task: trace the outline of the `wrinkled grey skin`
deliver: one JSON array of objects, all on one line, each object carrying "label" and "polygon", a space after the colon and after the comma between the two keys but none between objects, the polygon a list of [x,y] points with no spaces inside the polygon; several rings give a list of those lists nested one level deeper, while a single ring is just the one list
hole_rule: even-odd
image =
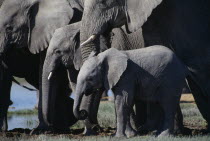
[{"label": "wrinkled grey skin", "polygon": [[[187,80],[194,97],[197,105],[202,115],[207,122],[210,123],[210,82],[210,72],[208,71],[210,66],[209,60],[210,52],[210,39],[209,41],[210,32],[208,24],[210,17],[210,1],[204,0],[199,1],[195,0],[190,1],[186,0],[105,0],[89,0],[84,2],[84,12],[82,20],[81,32],[80,37],[82,42],[86,41],[91,35],[107,34],[114,27],[126,25],[128,32],[133,32],[142,26],[145,43],[146,46],[156,45],[157,44],[166,46],[172,49],[181,60],[189,69],[191,73]],[[96,40],[86,45],[82,50],[82,55],[85,60],[93,49],[90,47],[99,47],[96,37]]]},{"label": "wrinkled grey skin", "polygon": [[[67,98],[69,94],[69,89],[66,69],[62,68],[57,72],[61,76],[56,78],[56,83],[59,83],[55,91],[53,91],[53,95],[59,92],[60,95],[57,95],[56,104],[57,117],[53,120],[57,125],[53,126],[49,125],[43,118],[43,114],[46,114],[42,110],[43,106],[42,103],[45,103],[44,98],[45,97],[44,92],[42,95],[42,70],[46,53],[46,49],[54,31],[58,28],[68,24],[72,22],[76,22],[81,18],[81,14],[78,14],[79,10],[76,3],[71,0],[67,1],[67,0],[11,0],[7,0],[3,2],[0,11],[0,58],[6,54],[9,49],[12,43],[16,48],[29,48],[30,52],[34,54],[39,53],[39,58],[40,62],[39,67],[39,94],[40,92],[38,110],[39,124],[37,129],[47,130],[52,129],[61,129],[61,127],[64,131],[69,123],[66,118],[70,117],[70,115],[65,115],[68,108],[67,107],[72,105],[72,101]],[[38,130],[34,130],[33,133],[37,133]],[[48,83],[43,83],[43,85],[48,85]],[[76,121],[72,121],[73,124]]]},{"label": "wrinkled grey skin", "polygon": [[[49,81],[51,84],[42,88],[48,89],[48,95],[46,101],[46,105],[44,111],[47,113],[45,118],[50,122],[50,116],[53,112],[54,107],[55,99],[53,95],[52,96],[50,92],[54,86],[50,81],[54,81],[55,74],[56,70],[63,66],[67,68],[69,76],[70,83],[73,90],[74,90],[75,85],[78,72],[75,69],[79,70],[82,62],[79,45],[80,45],[80,37],[79,39],[80,31],[80,22],[79,22],[57,29],[55,32],[50,42],[45,61],[44,68],[43,78],[47,78],[52,71],[51,77]],[[120,50],[126,50],[144,47],[144,43],[143,38],[141,35],[141,29],[134,33],[129,35],[125,31],[125,27],[113,29],[111,39],[107,39],[103,37],[100,37],[100,44],[101,46],[100,51],[104,51],[108,48],[112,47],[116,48]],[[94,131],[92,131],[92,128],[98,126],[97,115],[101,94],[94,96],[84,96],[82,104],[81,109],[85,109],[89,113],[89,117],[85,121],[85,129],[84,134],[88,135],[89,134],[94,134]],[[93,107],[90,111],[90,107]]]},{"label": "wrinkled grey skin", "polygon": [[[147,48],[128,51],[119,51],[113,48],[107,50],[97,56],[90,56],[87,61],[85,61],[78,75],[76,88],[75,95],[76,95],[74,105],[74,114],[79,120],[81,116],[79,111],[82,98],[84,94],[91,94],[91,92],[97,89],[105,88],[107,90],[111,89],[114,93],[115,101],[114,99],[117,119],[117,126],[116,137],[120,137],[125,136],[130,137],[134,131],[128,121],[130,121],[130,113],[134,103],[139,100],[144,100],[154,102],[158,102],[160,105],[162,111],[163,109],[163,122],[156,135],[163,136],[168,135],[173,132],[174,119],[177,107],[180,99],[183,86],[184,86],[185,78],[188,74],[188,70],[180,61],[172,51],[162,46],[153,46]],[[127,129],[129,127],[130,130],[127,134]]]}]

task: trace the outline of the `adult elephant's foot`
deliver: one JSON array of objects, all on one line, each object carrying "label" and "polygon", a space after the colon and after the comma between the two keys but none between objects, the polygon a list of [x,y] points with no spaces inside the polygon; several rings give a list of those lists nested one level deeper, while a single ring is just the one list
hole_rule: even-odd
[{"label": "adult elephant's foot", "polygon": [[50,130],[45,131],[45,134],[69,134],[70,132],[70,128],[66,127],[60,128],[51,127],[53,128],[50,128]]},{"label": "adult elephant's foot", "polygon": [[133,137],[137,135],[137,132],[134,130],[128,130],[126,129],[125,133],[127,137],[128,138],[129,138]]},{"label": "adult elephant's foot", "polygon": [[122,138],[126,138],[126,135],[124,133],[116,132],[116,133],[111,136],[113,137]]},{"label": "adult elephant's foot", "polygon": [[8,130],[7,117],[6,116],[2,118],[0,118],[0,132],[6,132]]},{"label": "adult elephant's foot", "polygon": [[179,134],[184,135],[192,135],[192,130],[186,127],[185,127],[181,128],[181,130],[179,129],[174,129],[174,134],[177,135]]},{"label": "adult elephant's foot", "polygon": [[85,129],[83,133],[83,135],[88,136],[94,135],[98,135],[99,133],[103,132],[103,128],[102,128],[97,124],[95,125],[94,125],[90,128],[85,127]]},{"label": "adult elephant's foot", "polygon": [[45,134],[63,134],[70,133],[70,129],[67,127],[51,127],[44,125],[46,126],[40,125],[39,126],[35,128],[31,131],[30,135],[34,135]]},{"label": "adult elephant's foot", "polygon": [[208,123],[207,128],[207,133],[210,134],[210,125]]},{"label": "adult elephant's foot", "polygon": [[49,128],[48,126],[43,124],[40,124],[30,132],[30,135],[34,135],[45,134],[45,132],[50,130],[50,126]]},{"label": "adult elephant's foot", "polygon": [[174,133],[177,134],[184,134],[184,131],[182,127],[181,129],[179,128],[175,129],[174,128]]},{"label": "adult elephant's foot", "polygon": [[138,128],[137,130],[138,134],[143,135],[147,134],[149,132],[147,126],[145,125],[143,125],[139,127]]}]

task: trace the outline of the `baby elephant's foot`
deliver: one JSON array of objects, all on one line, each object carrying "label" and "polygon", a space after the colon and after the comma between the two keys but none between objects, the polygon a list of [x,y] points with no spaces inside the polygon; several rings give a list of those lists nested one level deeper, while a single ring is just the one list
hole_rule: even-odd
[{"label": "baby elephant's foot", "polygon": [[137,135],[137,132],[135,130],[129,129],[131,130],[126,130],[125,133],[127,137],[128,138],[129,138],[133,137]]},{"label": "baby elephant's foot", "polygon": [[166,130],[161,132],[157,132],[160,133],[156,136],[159,137],[170,136],[171,134],[169,130],[168,129]]}]

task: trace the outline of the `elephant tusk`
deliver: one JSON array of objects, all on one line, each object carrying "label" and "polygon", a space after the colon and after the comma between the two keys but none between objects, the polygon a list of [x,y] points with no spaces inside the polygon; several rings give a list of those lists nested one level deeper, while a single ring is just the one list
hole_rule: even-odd
[{"label": "elephant tusk", "polygon": [[50,80],[52,76],[53,73],[51,71],[48,77],[48,80]]},{"label": "elephant tusk", "polygon": [[90,38],[86,40],[86,41],[81,44],[81,46],[84,46],[88,44],[96,39],[97,35],[93,35],[91,36],[90,37]]}]

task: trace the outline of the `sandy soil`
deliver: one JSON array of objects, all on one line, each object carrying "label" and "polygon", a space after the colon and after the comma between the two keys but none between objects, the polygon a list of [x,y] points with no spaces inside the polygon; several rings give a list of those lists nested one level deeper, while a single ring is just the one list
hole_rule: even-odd
[{"label": "sandy soil", "polygon": [[182,94],[181,98],[181,102],[184,102],[195,103],[195,101],[193,96],[190,92],[189,94]]}]

